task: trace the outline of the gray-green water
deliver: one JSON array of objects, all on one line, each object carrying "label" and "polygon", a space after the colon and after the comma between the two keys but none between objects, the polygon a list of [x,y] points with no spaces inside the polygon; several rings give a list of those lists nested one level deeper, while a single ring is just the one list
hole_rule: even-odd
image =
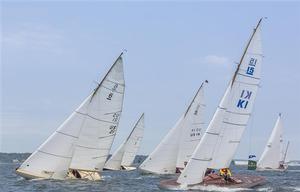
[{"label": "gray-green water", "polygon": [[[38,191],[78,191],[131,191],[161,191],[158,187],[159,181],[162,179],[170,178],[172,176],[145,175],[141,174],[137,171],[107,171],[103,173],[104,179],[103,181],[93,182],[90,181],[76,180],[59,181],[53,180],[26,180],[15,174],[14,169],[19,166],[19,163],[13,163],[14,158],[20,160],[26,158],[29,154],[0,154],[0,192]],[[258,174],[264,176],[268,181],[266,184],[255,189],[236,189],[238,190],[210,187],[204,188],[208,191],[241,191],[239,190],[252,191],[300,191],[300,167],[289,167],[289,170],[285,172],[261,172],[249,171],[244,167],[236,167],[232,167],[234,173]],[[138,159],[143,159],[142,157],[138,157]]]}]

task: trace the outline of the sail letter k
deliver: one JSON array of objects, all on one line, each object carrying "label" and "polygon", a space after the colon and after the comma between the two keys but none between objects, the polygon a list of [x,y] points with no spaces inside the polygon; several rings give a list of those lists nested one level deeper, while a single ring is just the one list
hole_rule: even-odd
[{"label": "sail letter k", "polygon": [[250,91],[246,91],[247,95],[243,98],[246,99],[250,99],[252,92]]},{"label": "sail letter k", "polygon": [[243,105],[245,101],[246,100],[243,100],[239,99],[237,106],[239,108],[244,108]]}]

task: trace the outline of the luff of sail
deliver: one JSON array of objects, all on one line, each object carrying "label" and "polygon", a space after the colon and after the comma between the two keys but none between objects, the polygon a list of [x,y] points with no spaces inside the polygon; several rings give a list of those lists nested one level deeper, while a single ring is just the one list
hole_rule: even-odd
[{"label": "luff of sail", "polygon": [[249,118],[251,114],[258,87],[260,80],[260,71],[262,58],[262,54],[260,33],[261,19],[257,25],[248,43],[235,73],[208,127],[186,167],[178,178],[177,182],[184,185],[188,185],[197,184],[202,182],[206,171],[208,167],[217,169],[229,167],[231,161],[235,153]]},{"label": "luff of sail", "polygon": [[191,155],[198,143],[202,135],[201,132],[204,128],[203,113],[205,107],[204,102],[204,85],[207,81],[201,84],[201,85],[187,109],[174,126],[163,139],[155,149],[145,160],[138,168],[144,172],[160,174],[174,174],[176,171],[176,167],[183,168],[185,163]]},{"label": "luff of sail", "polygon": [[121,54],[114,63],[109,71],[95,90],[91,98],[87,109],[87,113],[82,113],[80,114],[86,118],[81,125],[81,129],[79,137],[75,144],[75,146],[70,167],[72,169],[97,172],[102,170],[110,151],[118,126],[121,113],[125,88],[122,54]]},{"label": "luff of sail", "polygon": [[[102,90],[99,87],[104,84],[109,88],[106,81],[110,81],[111,77],[109,76],[118,76],[117,80],[120,84],[119,88],[114,90],[118,90],[119,94],[123,95],[124,89],[124,78],[121,54],[117,61],[112,67],[107,74],[104,79],[94,91],[94,92],[87,97],[84,101],[64,122],[40,147],[25,160],[23,164],[15,171],[20,175],[26,178],[30,179],[37,178],[41,178],[64,179],[67,175],[72,158],[74,154],[74,145],[77,144],[84,125],[86,126],[86,118],[98,118],[94,113],[90,113],[91,110],[96,108],[90,105],[99,105],[101,104],[94,101],[99,101],[98,96],[99,96],[98,92]],[[123,97],[122,95],[121,102],[118,104],[122,107]]]},{"label": "luff of sail", "polygon": [[183,129],[182,130],[181,136],[181,140],[179,144],[179,150],[177,155],[177,159],[176,166],[177,172],[179,172],[185,167],[187,163],[194,151],[200,140],[203,135],[204,125],[205,127],[204,116],[205,118],[204,112],[205,108],[204,91],[204,87],[205,83],[208,83],[208,81],[204,81],[206,82],[203,82],[198,90],[189,106],[184,115]]},{"label": "luff of sail", "polygon": [[140,145],[141,141],[143,137],[144,129],[144,114],[141,115],[141,116],[134,126],[134,127],[128,137],[112,155],[110,159],[106,162],[104,167],[105,169],[116,170],[120,170],[122,166],[126,167],[130,167],[131,166],[133,162]]},{"label": "luff of sail", "polygon": [[133,163],[136,155],[140,147],[144,134],[144,129],[145,125],[144,114],[142,114],[140,118],[135,125],[133,130],[129,137],[128,138],[126,144],[126,149],[124,153],[121,165],[125,167],[129,167],[132,166]]},{"label": "luff of sail", "polygon": [[279,115],[276,122],[268,141],[268,142],[263,152],[261,157],[258,162],[257,167],[259,169],[267,169],[265,168],[272,169],[278,169],[283,158],[282,150],[283,150],[282,144],[283,144],[282,136],[283,132],[283,126],[281,118],[281,115]]}]

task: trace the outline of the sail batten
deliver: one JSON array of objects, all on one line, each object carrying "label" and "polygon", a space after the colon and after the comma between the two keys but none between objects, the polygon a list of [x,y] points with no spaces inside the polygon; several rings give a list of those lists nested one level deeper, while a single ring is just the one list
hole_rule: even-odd
[{"label": "sail batten", "polygon": [[[101,81],[93,91],[82,103],[62,124],[22,165],[18,168],[16,172],[26,177],[33,178],[42,178],[65,179],[70,168],[71,169],[97,171],[101,170],[107,157],[109,151],[117,128],[121,112],[109,114],[112,111],[122,111],[123,95],[118,93],[124,93],[124,83],[123,64],[121,54],[114,63]],[[98,139],[102,137],[104,139]]]},{"label": "sail batten", "polygon": [[248,121],[253,108],[253,104],[255,99],[258,86],[253,84],[259,84],[261,63],[262,58],[262,54],[260,34],[260,21],[249,39],[238,66],[234,74],[212,119],[209,124],[207,129],[196,149],[193,154],[191,159],[177,180],[178,183],[188,185],[197,184],[202,182],[207,168],[219,169],[229,167],[230,164],[238,146],[243,133]]}]

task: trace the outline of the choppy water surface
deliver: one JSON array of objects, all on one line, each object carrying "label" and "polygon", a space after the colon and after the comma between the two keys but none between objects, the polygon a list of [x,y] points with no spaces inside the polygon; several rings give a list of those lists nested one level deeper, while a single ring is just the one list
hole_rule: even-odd
[{"label": "choppy water surface", "polygon": [[[14,169],[19,166],[19,163],[13,163],[14,156],[10,155],[3,156],[2,154],[0,165],[0,192],[13,191],[79,191],[162,191],[158,188],[158,184],[161,179],[171,178],[168,176],[147,175],[141,174],[137,171],[107,171],[103,173],[104,179],[103,181],[94,182],[90,181],[74,180],[59,181],[53,180],[26,180],[15,174]],[[245,189],[222,189],[210,186],[210,187],[201,188],[201,190],[210,191],[300,191],[300,167],[290,167],[288,171],[284,172],[259,172],[249,171],[244,167],[233,167],[233,172],[237,173],[258,174],[267,177],[268,183],[253,190]]]}]

